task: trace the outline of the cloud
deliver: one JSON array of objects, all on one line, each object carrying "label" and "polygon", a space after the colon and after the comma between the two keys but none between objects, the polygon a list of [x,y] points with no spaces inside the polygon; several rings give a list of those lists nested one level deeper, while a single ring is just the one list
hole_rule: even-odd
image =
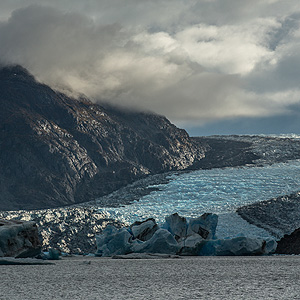
[{"label": "cloud", "polygon": [[231,25],[219,26],[215,26],[203,24],[198,24],[195,26],[187,28],[176,34],[177,39],[181,42],[183,47],[194,61],[210,70],[230,74],[246,74],[252,71],[258,63],[271,61],[273,57],[273,51],[266,46],[266,36],[279,28],[281,24],[273,19],[255,19],[255,20],[236,26]]},{"label": "cloud", "polygon": [[24,66],[40,80],[59,90],[75,95],[83,93],[97,101],[106,101],[123,106],[144,110],[149,110],[165,115],[175,122],[188,122],[196,124],[232,118],[270,116],[291,111],[291,106],[300,102],[300,94],[298,84],[300,61],[300,54],[299,6],[297,1],[291,0],[289,4],[274,0],[255,0],[248,2],[233,0],[204,0],[200,1],[166,0],[157,1],[128,0],[125,6],[121,0],[107,1],[64,1],[52,0],[38,1],[49,6],[35,5],[33,0],[13,1],[3,0],[0,27],[0,62],[7,64],[16,63]]}]

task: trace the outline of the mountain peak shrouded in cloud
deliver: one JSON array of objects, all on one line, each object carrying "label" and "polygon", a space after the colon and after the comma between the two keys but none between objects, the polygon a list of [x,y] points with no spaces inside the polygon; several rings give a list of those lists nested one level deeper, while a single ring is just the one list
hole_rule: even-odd
[{"label": "mountain peak shrouded in cloud", "polygon": [[0,69],[0,138],[1,144],[0,167],[0,180],[1,184],[0,205],[1,210],[14,209],[45,208],[73,204],[107,194],[115,190],[147,175],[189,168],[204,157],[207,146],[203,143],[190,138],[184,130],[179,129],[165,118],[156,114],[139,113],[117,109],[108,106],[104,107],[93,103],[86,99],[75,100],[53,90],[45,84],[39,84],[23,67],[13,66]]},{"label": "mountain peak shrouded in cloud", "polygon": [[300,63],[300,5],[298,1],[267,1],[257,0],[249,2],[233,0],[192,1],[170,0],[155,1],[131,0],[124,3],[119,0],[111,1],[36,1],[32,0],[16,1],[3,0],[0,5],[0,64],[19,64],[25,67],[39,80],[60,91],[66,92],[74,96],[84,94],[96,101],[104,101],[116,105],[159,113],[165,115],[176,123],[195,127],[222,124],[226,121],[247,119],[268,118],[291,114],[300,101],[299,77]]},{"label": "mountain peak shrouded in cloud", "polygon": [[35,79],[26,69],[19,65],[11,65],[4,67],[0,66],[0,80],[19,80],[32,82],[36,80]]}]

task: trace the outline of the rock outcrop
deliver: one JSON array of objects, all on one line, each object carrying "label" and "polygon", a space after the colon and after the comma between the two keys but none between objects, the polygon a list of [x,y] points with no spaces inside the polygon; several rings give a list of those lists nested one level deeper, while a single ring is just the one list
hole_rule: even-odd
[{"label": "rock outcrop", "polygon": [[292,254],[299,255],[300,253],[300,228],[299,228],[295,230],[295,231],[288,235],[288,234],[283,236],[278,242],[278,243],[276,251],[277,254],[286,254],[290,255]]},{"label": "rock outcrop", "polygon": [[194,137],[193,139],[206,145],[206,154],[203,159],[195,163],[193,167],[199,168],[232,167],[247,165],[260,165],[278,163],[298,159],[300,158],[300,140],[290,135],[290,137],[287,136],[275,137],[256,135],[226,135],[224,136]]},{"label": "rock outcrop", "polygon": [[296,229],[300,227],[300,220],[299,216],[300,212],[300,192],[299,192],[288,195],[282,196],[268,200],[258,202],[241,207],[237,209],[237,213],[243,218],[250,223],[262,228],[270,232],[271,234],[279,239],[285,235],[290,234]]},{"label": "rock outcrop", "polygon": [[9,221],[0,219],[0,257],[14,257],[19,258],[34,257],[38,255],[41,251],[41,244],[38,235],[38,230],[36,224],[33,222],[27,222],[15,220],[11,220]]}]

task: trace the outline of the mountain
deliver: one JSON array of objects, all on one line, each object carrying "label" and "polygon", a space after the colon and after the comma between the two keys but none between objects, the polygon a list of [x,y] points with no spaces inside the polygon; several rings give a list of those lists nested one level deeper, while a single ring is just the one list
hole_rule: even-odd
[{"label": "mountain", "polygon": [[154,174],[174,170],[182,170],[190,167],[204,157],[206,145],[190,138],[186,132],[172,124],[164,117],[154,114],[132,112],[93,103],[87,99],[73,99],[40,83],[26,70],[20,66],[9,66],[0,69],[0,175],[0,210],[37,209],[63,206],[88,201],[98,196],[102,196],[149,174]]}]

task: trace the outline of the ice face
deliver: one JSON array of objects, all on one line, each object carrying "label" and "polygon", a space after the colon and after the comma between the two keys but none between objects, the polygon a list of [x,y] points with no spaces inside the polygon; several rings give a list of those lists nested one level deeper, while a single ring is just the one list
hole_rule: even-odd
[{"label": "ice face", "polygon": [[[230,220],[235,218],[230,216],[238,207],[255,202],[269,199],[299,190],[300,182],[300,161],[291,161],[293,162],[274,164],[270,166],[256,167],[230,168],[206,170],[201,170],[176,176],[172,176],[172,180],[168,184],[159,186],[160,190],[152,193],[143,197],[139,201],[127,206],[116,208],[104,208],[100,210],[107,213],[112,217],[129,223],[151,217],[155,218],[158,223],[163,222],[166,215],[177,213],[188,218],[193,217],[197,217],[207,212],[226,215],[225,219],[230,228]],[[222,232],[222,236],[226,235],[229,232]]]}]

